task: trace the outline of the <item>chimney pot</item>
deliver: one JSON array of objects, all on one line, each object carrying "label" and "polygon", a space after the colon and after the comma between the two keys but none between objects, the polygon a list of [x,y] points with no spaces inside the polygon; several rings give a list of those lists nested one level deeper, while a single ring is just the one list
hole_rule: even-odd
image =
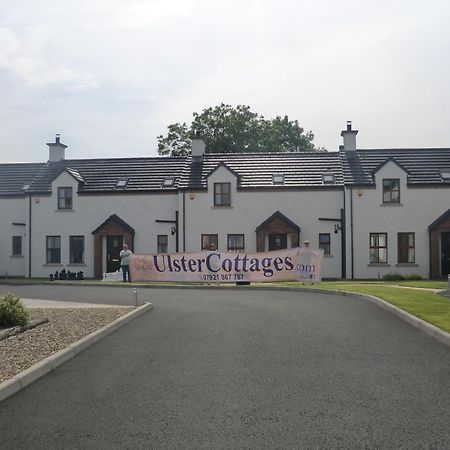
[{"label": "chimney pot", "polygon": [[345,151],[356,151],[356,136],[358,132],[358,130],[353,130],[352,127],[352,123],[351,121],[347,121],[347,125],[346,130],[341,131],[341,135],[343,138],[343,146]]},{"label": "chimney pot", "polygon": [[60,134],[56,134],[55,138],[55,142],[49,143],[47,144],[49,148],[49,161],[51,162],[55,162],[60,161],[65,159],[65,150],[67,147],[66,145],[60,142]]}]

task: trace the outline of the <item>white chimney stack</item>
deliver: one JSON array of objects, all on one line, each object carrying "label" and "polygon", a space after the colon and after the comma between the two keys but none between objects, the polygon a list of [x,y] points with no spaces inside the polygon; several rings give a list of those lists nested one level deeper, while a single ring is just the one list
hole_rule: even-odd
[{"label": "white chimney stack", "polygon": [[347,129],[342,131],[341,135],[343,138],[343,150],[348,151],[356,151],[356,136],[358,132],[358,130],[352,130],[352,123],[351,121],[347,121]]},{"label": "white chimney stack", "polygon": [[56,134],[55,141],[55,143],[46,143],[49,147],[49,162],[57,162],[65,159],[65,150],[67,146],[61,143],[60,140],[60,134]]},{"label": "white chimney stack", "polygon": [[193,157],[202,157],[205,153],[205,143],[199,132],[197,130],[195,137],[192,138],[191,151],[192,158]]}]

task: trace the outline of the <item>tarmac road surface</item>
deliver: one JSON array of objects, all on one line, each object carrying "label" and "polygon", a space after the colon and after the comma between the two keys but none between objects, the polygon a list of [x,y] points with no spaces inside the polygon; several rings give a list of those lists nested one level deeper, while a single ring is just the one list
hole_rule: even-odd
[{"label": "tarmac road surface", "polygon": [[[0,445],[1,449],[179,449],[450,449],[450,350],[374,304],[354,298],[308,292],[206,289],[146,289],[138,292],[153,303],[154,309],[108,336],[46,376],[0,404]],[[131,289],[102,287],[27,286],[13,289],[24,297],[132,305]]]}]

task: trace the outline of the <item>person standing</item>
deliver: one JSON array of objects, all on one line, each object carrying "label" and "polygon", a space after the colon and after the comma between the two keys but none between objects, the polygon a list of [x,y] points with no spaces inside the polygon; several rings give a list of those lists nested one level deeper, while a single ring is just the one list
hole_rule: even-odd
[{"label": "person standing", "polygon": [[123,245],[123,249],[120,253],[121,263],[121,267],[123,275],[123,282],[126,282],[127,278],[127,273],[128,275],[128,282],[131,282],[130,278],[129,261],[129,257],[134,253],[130,250],[129,250],[128,246],[125,242]]}]

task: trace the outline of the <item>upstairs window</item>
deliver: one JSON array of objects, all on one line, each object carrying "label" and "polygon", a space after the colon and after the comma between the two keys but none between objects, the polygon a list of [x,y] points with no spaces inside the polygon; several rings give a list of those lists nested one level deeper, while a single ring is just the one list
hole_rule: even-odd
[{"label": "upstairs window", "polygon": [[398,235],[398,263],[400,264],[415,263],[415,234],[407,232],[399,232]]},{"label": "upstairs window", "polygon": [[12,236],[12,255],[15,256],[22,256],[22,236]]},{"label": "upstairs window", "polygon": [[84,264],[84,236],[70,236],[70,264]]},{"label": "upstairs window", "polygon": [[46,236],[46,264],[60,264],[61,260],[61,236]]},{"label": "upstairs window", "polygon": [[58,190],[58,208],[59,210],[63,210],[72,209],[73,205],[73,192],[72,187],[59,187]]},{"label": "upstairs window", "polygon": [[370,233],[370,263],[387,263],[387,233]]},{"label": "upstairs window", "polygon": [[243,252],[244,250],[244,234],[228,234],[227,237],[227,250],[233,252]]},{"label": "upstairs window", "polygon": [[231,206],[231,183],[214,183],[214,206]]},{"label": "upstairs window", "polygon": [[383,203],[387,204],[391,204],[400,203],[400,179],[383,179]]}]

